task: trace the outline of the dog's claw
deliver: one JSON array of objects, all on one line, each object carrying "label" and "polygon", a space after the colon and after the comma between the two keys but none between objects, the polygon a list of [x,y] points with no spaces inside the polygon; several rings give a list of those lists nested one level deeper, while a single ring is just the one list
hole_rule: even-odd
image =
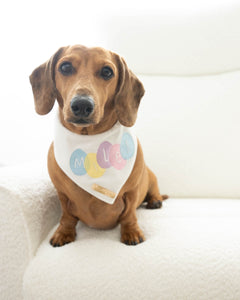
[{"label": "dog's claw", "polygon": [[127,232],[123,234],[121,240],[124,244],[128,245],[133,246],[137,245],[141,243],[145,240],[143,235],[141,231],[136,231],[131,232]]},{"label": "dog's claw", "polygon": [[76,234],[74,230],[73,232],[67,234],[58,229],[57,230],[53,236],[50,240],[50,244],[54,247],[60,247],[64,245],[74,241],[75,239]]},{"label": "dog's claw", "polygon": [[139,241],[139,243],[136,241],[126,241],[128,240],[124,241],[124,244],[132,246],[134,246],[140,243]]}]

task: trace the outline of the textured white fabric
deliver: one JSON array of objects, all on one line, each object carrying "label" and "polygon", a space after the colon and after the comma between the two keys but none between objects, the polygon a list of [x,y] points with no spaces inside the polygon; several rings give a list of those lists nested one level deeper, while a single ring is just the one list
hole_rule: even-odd
[{"label": "textured white fabric", "polygon": [[[1,233],[0,237],[1,261],[1,281],[0,285],[2,298],[12,300],[22,299],[22,279],[24,275],[24,299],[97,299],[124,299],[128,296],[132,299],[167,299],[222,300],[234,300],[240,298],[240,255],[239,241],[240,213],[240,199],[170,199],[165,202],[161,210],[148,210],[141,208],[137,210],[138,221],[147,239],[143,244],[132,247],[120,243],[120,228],[104,231],[91,229],[79,222],[77,229],[77,238],[75,242],[60,248],[50,247],[49,240],[55,229],[53,226],[57,221],[60,215],[58,199],[48,176],[45,163],[30,164],[0,169],[0,198],[1,204],[0,219]],[[45,240],[39,245],[46,235]]]},{"label": "textured white fabric", "polygon": [[240,242],[240,200],[220,199],[168,199],[161,210],[147,210],[143,208],[138,209],[137,214],[140,226],[145,233],[146,241],[138,246],[130,246],[120,243],[120,228],[104,231],[91,229],[80,223],[77,227],[77,241],[59,248],[54,248],[49,245],[49,240],[55,229],[50,232],[27,269],[24,278],[24,296],[26,300],[79,299],[85,300],[106,299],[137,299],[186,300],[190,299],[199,300],[233,300],[240,299]]},{"label": "textured white fabric", "polygon": [[62,125],[57,114],[55,122],[54,147],[54,152],[57,163],[67,176],[80,187],[99,199],[109,204],[113,204],[119,192],[131,173],[135,162],[137,151],[137,140],[135,134],[132,133],[132,129],[122,126],[118,121],[109,131],[94,135],[80,135],[70,131]]},{"label": "textured white fabric", "polygon": [[135,73],[149,74],[194,75],[222,72],[235,70],[240,68],[240,4],[239,0],[206,1],[182,0],[172,0],[170,1],[157,1],[158,8],[150,8],[140,12],[137,7],[122,12],[121,10],[99,20],[99,26],[105,34],[107,42],[107,47],[124,56]]},{"label": "textured white fabric", "polygon": [[1,230],[0,237],[0,272],[1,276],[0,285],[0,299],[16,300],[22,299],[22,280],[25,269],[42,240],[59,218],[60,213],[59,204],[56,194],[48,177],[46,167],[46,162],[31,162],[33,163],[0,168],[0,226]]}]

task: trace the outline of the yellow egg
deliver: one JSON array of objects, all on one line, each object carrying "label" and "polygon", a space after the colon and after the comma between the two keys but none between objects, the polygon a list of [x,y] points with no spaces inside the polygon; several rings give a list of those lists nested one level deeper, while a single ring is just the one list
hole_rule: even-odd
[{"label": "yellow egg", "polygon": [[84,162],[84,166],[86,170],[88,175],[91,177],[96,178],[100,177],[104,174],[105,170],[106,169],[101,168],[98,163],[96,153],[88,153],[86,157]]}]

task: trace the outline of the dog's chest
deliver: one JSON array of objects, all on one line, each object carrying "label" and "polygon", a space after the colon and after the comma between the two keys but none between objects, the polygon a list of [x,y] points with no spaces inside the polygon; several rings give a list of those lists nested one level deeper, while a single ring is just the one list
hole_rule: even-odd
[{"label": "dog's chest", "polygon": [[[68,212],[76,216],[84,223],[90,227],[94,228],[103,229],[107,229],[112,228],[117,225],[118,220],[125,207],[124,200],[119,196],[112,205],[110,205],[98,199],[91,195],[81,188],[75,186],[74,190],[69,197],[68,208],[67,206]],[[68,186],[75,185],[72,181],[68,183]]]}]

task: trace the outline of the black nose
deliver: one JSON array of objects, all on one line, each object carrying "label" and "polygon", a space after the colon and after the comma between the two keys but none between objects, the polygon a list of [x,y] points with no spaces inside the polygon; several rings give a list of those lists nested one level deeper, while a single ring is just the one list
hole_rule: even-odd
[{"label": "black nose", "polygon": [[72,99],[71,104],[71,109],[74,115],[78,117],[86,118],[87,117],[93,112],[94,106],[94,102],[92,98],[88,96],[84,95],[80,95],[82,96],[76,96]]}]

